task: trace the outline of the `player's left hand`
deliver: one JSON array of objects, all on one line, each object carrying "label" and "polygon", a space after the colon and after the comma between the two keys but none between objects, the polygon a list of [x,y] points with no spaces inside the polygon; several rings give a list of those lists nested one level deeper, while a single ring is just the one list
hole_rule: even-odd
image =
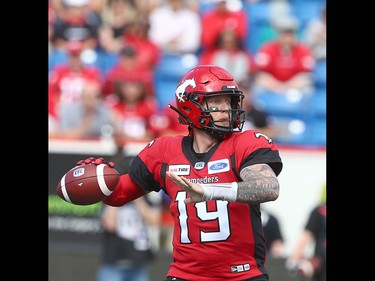
[{"label": "player's left hand", "polygon": [[198,184],[192,183],[188,181],[185,177],[176,175],[176,174],[167,171],[166,173],[169,178],[177,185],[186,191],[190,196],[183,201],[187,204],[191,203],[202,202],[203,200],[203,188]]}]

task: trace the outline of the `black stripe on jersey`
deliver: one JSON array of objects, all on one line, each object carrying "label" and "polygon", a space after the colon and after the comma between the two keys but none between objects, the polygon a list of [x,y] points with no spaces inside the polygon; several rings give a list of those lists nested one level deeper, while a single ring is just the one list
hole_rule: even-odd
[{"label": "black stripe on jersey", "polygon": [[266,254],[266,247],[263,232],[263,228],[261,220],[261,217],[260,204],[249,204],[250,208],[251,223],[252,225],[254,243],[255,241],[254,257],[256,261],[258,269],[264,274],[268,272],[266,270],[264,267],[265,260]]},{"label": "black stripe on jersey", "polygon": [[277,177],[281,171],[283,166],[279,153],[277,150],[273,150],[269,148],[260,148],[251,153],[250,155],[245,158],[240,167],[240,171],[244,168],[251,165],[256,164],[265,163],[269,165],[273,170]]},{"label": "black stripe on jersey", "polygon": [[147,167],[140,158],[139,156],[135,156],[133,160],[129,169],[129,175],[136,184],[143,189],[146,193],[149,191],[154,191],[158,192],[161,188],[158,182],[154,180],[154,175],[149,171]]},{"label": "black stripe on jersey", "polygon": [[116,164],[115,168],[119,173],[121,175],[128,173],[131,162],[133,160],[133,156],[125,156],[117,163]]},{"label": "black stripe on jersey", "polygon": [[166,190],[165,185],[166,187],[166,173],[168,165],[166,163],[162,163],[161,168],[160,175],[163,181],[164,185],[164,187],[162,187],[163,191],[168,195],[169,195],[167,191]]}]

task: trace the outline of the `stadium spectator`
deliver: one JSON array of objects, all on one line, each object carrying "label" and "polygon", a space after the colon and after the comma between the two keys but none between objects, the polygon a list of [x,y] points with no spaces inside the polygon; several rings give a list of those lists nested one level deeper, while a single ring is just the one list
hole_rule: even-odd
[{"label": "stadium spectator", "polygon": [[48,92],[49,97],[52,108],[50,110],[53,112],[58,113],[60,105],[70,103],[78,100],[83,88],[85,81],[90,80],[96,81],[102,85],[103,78],[98,67],[85,65],[81,59],[81,54],[83,49],[83,45],[81,41],[67,41],[68,61],[55,66],[49,73]]},{"label": "stadium spectator", "polygon": [[163,54],[175,54],[180,55],[188,53],[194,53],[198,51],[200,47],[201,27],[201,22],[200,15],[188,8],[185,4],[185,0],[167,0],[165,3],[151,11],[149,15],[149,21],[150,27],[148,35],[150,40],[156,44]]},{"label": "stadium spectator", "polygon": [[100,15],[97,14],[88,9],[89,0],[60,0],[61,3],[59,7],[61,8],[54,22],[54,32],[53,43],[56,48],[65,48],[65,43],[69,41],[82,41],[84,49],[95,49],[97,46],[98,29],[102,22]]},{"label": "stadium spectator", "polygon": [[326,7],[325,4],[321,11],[320,18],[314,18],[308,22],[304,30],[303,29],[303,34],[302,41],[307,44],[310,48],[316,60],[326,60]]},{"label": "stadium spectator", "polygon": [[[101,263],[97,271],[97,277],[96,281],[107,281],[111,280],[124,281],[148,281],[152,280],[148,265],[154,258],[158,245],[154,245],[155,241],[159,239],[159,234],[161,211],[161,200],[159,194],[154,193],[137,199],[130,203],[120,207],[112,207],[104,204],[101,216],[101,221],[103,229]],[[153,236],[156,236],[156,240]]]},{"label": "stadium spectator", "polygon": [[111,108],[116,120],[116,132],[118,132],[117,138],[118,144],[122,146],[126,141],[133,140],[150,140],[155,137],[155,129],[152,127],[151,118],[157,111],[157,103],[155,98],[147,95],[144,82],[137,80],[123,80],[118,83],[118,91],[106,98],[108,104]]},{"label": "stadium spectator", "polygon": [[[301,277],[311,278],[312,281],[327,281],[326,273],[327,275],[326,260],[326,240],[327,236],[326,229],[326,201],[324,196],[322,201],[317,204],[310,212],[303,230],[299,235],[289,256],[286,262],[286,266],[290,273],[296,276]],[[311,246],[313,247],[312,253],[308,251]],[[324,190],[325,192],[325,185]]]},{"label": "stadium spectator", "polygon": [[146,89],[147,95],[153,96],[153,71],[143,65],[137,65],[137,50],[130,46],[124,46],[120,52],[119,57],[116,61],[114,66],[109,69],[105,77],[103,88],[103,93],[106,97],[112,94],[116,91],[115,86],[122,81],[127,80],[136,80],[141,81],[147,85]]},{"label": "stadium spectator", "polygon": [[313,86],[312,73],[315,66],[315,59],[309,47],[298,40],[296,33],[298,26],[298,19],[291,16],[276,19],[273,23],[278,33],[278,37],[274,40],[268,41],[262,45],[255,55],[255,60],[257,67],[257,74],[254,81],[254,88],[257,92],[263,90],[267,90],[278,94],[282,94],[291,89],[303,92],[310,92]]},{"label": "stadium spectator", "polygon": [[249,31],[248,22],[248,16],[242,8],[238,10],[233,10],[228,8],[230,1],[222,0],[212,0],[212,2],[215,2],[215,6],[211,9],[205,12],[201,16],[201,21],[202,29],[201,42],[201,46],[202,50],[211,48],[215,45],[220,35],[223,30],[230,29],[234,30],[241,43],[243,43]]},{"label": "stadium spectator", "polygon": [[150,70],[152,73],[158,64],[160,60],[161,51],[158,45],[151,41],[148,35],[150,25],[147,19],[143,18],[138,18],[128,23],[128,24],[122,35],[122,40],[124,45],[131,46],[136,52],[136,63],[140,66]]},{"label": "stadium spectator", "polygon": [[223,67],[233,75],[238,82],[238,83],[242,83],[244,81],[248,81],[252,75],[255,71],[255,64],[253,60],[252,54],[246,49],[234,30],[230,29],[224,29],[219,35],[218,39],[214,47],[207,49],[202,51],[199,57],[199,64],[211,64]]},{"label": "stadium spectator", "polygon": [[109,107],[104,103],[101,86],[97,81],[85,81],[79,100],[69,104],[61,105],[59,112],[59,125],[55,136],[60,136],[74,138],[93,138],[102,136],[110,133],[114,134],[114,118]]},{"label": "stadium spectator", "polygon": [[99,30],[99,42],[100,48],[106,52],[111,53],[119,53],[121,49],[124,45],[122,39],[123,34],[128,24],[137,18],[138,14],[134,1],[126,0],[108,0],[104,9],[101,15],[103,20],[103,24],[101,26]]}]

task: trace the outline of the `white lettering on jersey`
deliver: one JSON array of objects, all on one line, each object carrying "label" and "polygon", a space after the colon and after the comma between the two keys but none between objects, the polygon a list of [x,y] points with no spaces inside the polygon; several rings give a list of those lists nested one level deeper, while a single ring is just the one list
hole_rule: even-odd
[{"label": "white lettering on jersey", "polygon": [[189,181],[193,183],[200,184],[204,184],[215,183],[219,182],[219,178],[218,176],[214,176],[210,177],[206,176],[202,178],[194,178],[186,179]]},{"label": "white lettering on jersey", "polygon": [[260,136],[264,137],[268,142],[268,143],[272,143],[272,139],[265,135],[265,134],[257,132],[258,133],[255,133],[256,138],[260,138]]},{"label": "white lettering on jersey", "polygon": [[154,144],[155,140],[153,140],[149,142],[148,146],[149,148]]},{"label": "white lettering on jersey", "polygon": [[185,80],[176,88],[175,94],[178,99],[179,102],[184,102],[183,96],[187,86],[191,85],[194,89],[196,86],[196,84],[194,78],[189,79]]},{"label": "white lettering on jersey", "polygon": [[220,159],[222,160],[211,161],[213,162],[208,162],[208,174],[213,174],[218,173],[225,172],[230,170],[229,160],[227,159]]},{"label": "white lettering on jersey", "polygon": [[170,172],[174,173],[178,175],[189,175],[190,173],[190,165],[169,165],[168,170]]}]

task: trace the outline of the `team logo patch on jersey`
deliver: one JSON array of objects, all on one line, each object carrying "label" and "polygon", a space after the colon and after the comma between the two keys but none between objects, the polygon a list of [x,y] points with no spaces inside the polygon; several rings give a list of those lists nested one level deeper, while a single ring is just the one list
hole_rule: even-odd
[{"label": "team logo patch on jersey", "polygon": [[197,170],[203,169],[205,165],[205,162],[197,162],[196,164],[195,162],[194,168]]},{"label": "team logo patch on jersey", "polygon": [[190,165],[169,165],[168,170],[170,172],[172,172],[178,175],[189,175],[190,173]]},{"label": "team logo patch on jersey", "polygon": [[250,264],[246,263],[248,264],[243,264],[239,265],[231,266],[231,272],[234,273],[246,271],[250,270]]},{"label": "team logo patch on jersey", "polygon": [[211,174],[224,172],[229,171],[230,167],[229,164],[229,160],[227,159],[220,159],[222,160],[211,161],[213,162],[208,162],[208,174]]}]

